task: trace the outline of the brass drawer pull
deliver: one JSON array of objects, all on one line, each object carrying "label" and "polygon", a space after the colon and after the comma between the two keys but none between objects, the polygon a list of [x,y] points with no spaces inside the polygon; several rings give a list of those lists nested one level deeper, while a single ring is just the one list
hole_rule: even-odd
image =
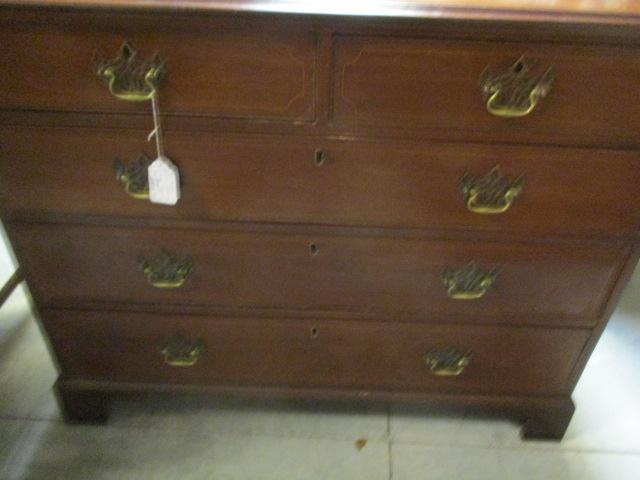
[{"label": "brass drawer pull", "polygon": [[126,40],[122,45],[116,58],[109,60],[100,59],[96,61],[96,74],[106,82],[112,95],[121,100],[138,102],[151,100],[154,96],[165,71],[165,63],[156,52],[150,59],[143,59],[139,57],[138,53]]},{"label": "brass drawer pull", "polygon": [[522,193],[524,181],[522,174],[513,180],[503,175],[499,166],[497,166],[484,176],[479,178],[474,178],[467,174],[464,175],[461,181],[461,189],[467,208],[472,212],[480,214],[497,214],[505,212],[509,209],[514,201]]},{"label": "brass drawer pull", "polygon": [[164,357],[165,364],[177,367],[187,367],[195,365],[205,351],[204,344],[200,341],[192,342],[188,340],[181,335],[175,335],[159,348],[160,352]]},{"label": "brass drawer pull", "polygon": [[470,362],[473,356],[472,351],[459,352],[452,347],[443,350],[434,350],[427,352],[424,358],[425,362],[430,369],[431,373],[438,376],[460,376]]},{"label": "brass drawer pull", "polygon": [[125,192],[130,196],[137,199],[149,200],[148,170],[151,160],[145,154],[141,154],[138,159],[126,165],[119,159],[115,159],[114,166],[117,181],[121,184]]},{"label": "brass drawer pull", "polygon": [[486,272],[480,269],[473,261],[461,268],[456,270],[447,268],[442,274],[442,279],[447,289],[447,293],[450,298],[458,300],[472,300],[482,298],[494,283],[498,273],[494,271]]},{"label": "brass drawer pull", "polygon": [[181,287],[189,276],[193,268],[192,261],[187,258],[178,258],[165,251],[161,251],[158,255],[148,258],[141,256],[139,260],[140,267],[148,283],[157,288],[177,288]]},{"label": "brass drawer pull", "polygon": [[549,93],[553,84],[554,77],[552,67],[542,72],[537,68],[523,56],[505,71],[495,74],[490,71],[488,67],[481,75],[481,89],[486,102],[486,109],[493,115],[505,118],[511,118],[524,117],[533,111],[541,99]]}]

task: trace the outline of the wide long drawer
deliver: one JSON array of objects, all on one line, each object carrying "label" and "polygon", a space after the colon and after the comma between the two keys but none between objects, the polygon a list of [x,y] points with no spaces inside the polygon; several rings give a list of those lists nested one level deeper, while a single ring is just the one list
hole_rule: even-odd
[{"label": "wide long drawer", "polygon": [[[640,154],[630,151],[556,149],[470,144],[433,144],[362,141],[312,140],[286,136],[215,136],[200,134],[168,134],[166,151],[181,168],[182,197],[175,207],[153,205],[146,199],[133,198],[146,183],[134,165],[143,151],[152,158],[151,148],[140,131],[114,130],[1,127],[0,132],[0,211],[16,217],[36,213],[82,214],[193,219],[426,228],[476,229],[512,232],[590,234],[629,236],[637,234],[640,220]],[[112,164],[117,158],[128,172],[118,180]]]},{"label": "wide long drawer", "polygon": [[182,305],[305,312],[331,312],[394,317],[412,316],[428,322],[447,317],[449,321],[594,325],[628,255],[628,248],[574,244],[484,243],[475,241],[353,237],[321,235],[98,227],[63,225],[8,224],[7,229],[31,288],[42,305],[66,305],[92,301],[162,305]]},{"label": "wide long drawer", "polygon": [[403,134],[451,136],[461,134],[470,138],[516,142],[582,144],[637,144],[634,131],[640,121],[640,104],[629,99],[640,77],[640,58],[636,48],[606,48],[497,42],[443,41],[426,39],[343,36],[336,40],[334,69],[334,114],[337,125],[349,128],[375,127],[396,128]]},{"label": "wide long drawer", "polygon": [[111,381],[213,385],[256,385],[260,386],[428,391],[460,393],[515,394],[567,394],[567,380],[590,334],[590,330],[459,326],[439,326],[427,327],[418,325],[344,321],[198,317],[88,311],[43,310],[42,318],[65,377]]},{"label": "wide long drawer", "polygon": [[94,16],[88,24],[79,13],[49,14],[51,22],[30,23],[28,14],[22,15],[0,12],[0,43],[3,53],[0,59],[0,76],[4,80],[0,93],[0,109],[12,109],[114,113],[145,113],[151,121],[151,107],[149,101],[126,101],[127,98],[148,97],[153,85],[159,90],[161,111],[165,114],[199,116],[257,121],[311,122],[315,116],[316,38],[315,33],[292,29],[284,30],[262,21],[231,22],[223,19],[184,19],[174,16]]}]

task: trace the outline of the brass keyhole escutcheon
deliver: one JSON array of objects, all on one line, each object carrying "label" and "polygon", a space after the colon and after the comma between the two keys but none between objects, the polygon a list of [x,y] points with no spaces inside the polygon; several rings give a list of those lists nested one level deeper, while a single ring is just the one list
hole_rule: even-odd
[{"label": "brass keyhole escutcheon", "polygon": [[309,246],[309,252],[310,256],[316,256],[319,252],[319,247],[314,243],[310,243]]},{"label": "brass keyhole escutcheon", "polygon": [[314,164],[319,167],[324,166],[328,159],[328,155],[326,151],[319,149],[315,151],[314,158]]},{"label": "brass keyhole escutcheon", "polygon": [[315,327],[311,327],[310,332],[310,337],[313,339],[317,338],[319,334],[318,329],[318,328],[314,326]]},{"label": "brass keyhole escutcheon", "polygon": [[521,73],[524,70],[525,66],[523,62],[523,60],[521,57],[513,66],[513,72],[517,74]]}]

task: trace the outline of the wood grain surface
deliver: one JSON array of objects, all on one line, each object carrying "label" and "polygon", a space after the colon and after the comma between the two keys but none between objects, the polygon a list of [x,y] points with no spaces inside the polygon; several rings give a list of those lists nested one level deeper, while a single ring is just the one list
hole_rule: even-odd
[{"label": "wood grain surface", "polygon": [[[384,315],[391,321],[397,316],[413,316],[429,322],[443,321],[449,316],[469,322],[526,324],[530,323],[594,325],[612,286],[628,255],[628,249],[571,245],[557,246],[463,241],[367,238],[239,233],[219,233],[157,229],[128,229],[76,226],[40,226],[28,224],[8,224],[8,229],[32,290],[42,305],[78,305],[91,301],[126,304],[185,305],[238,308],[246,311],[256,307],[283,311],[342,312]],[[194,270],[182,287],[174,289],[155,288],[148,284],[140,268],[139,258],[152,258],[164,250],[178,258],[191,258]],[[486,272],[495,270],[498,278],[483,298],[475,300],[450,299],[441,274],[447,269],[461,269],[471,260]]]},{"label": "wood grain surface", "polygon": [[[0,42],[3,54],[0,58],[0,75],[5,78],[5,87],[0,92],[0,104],[4,109],[57,110],[109,113],[134,113],[150,115],[150,102],[124,102],[110,95],[106,83],[96,75],[96,60],[117,58],[123,41],[129,42],[140,58],[150,58],[157,53],[164,60],[166,72],[159,87],[160,108],[163,114],[186,115],[299,122],[312,120],[314,116],[315,34],[266,27],[258,30],[238,24],[208,31],[206,35],[186,29],[175,29],[169,34],[153,25],[142,28],[124,23],[118,28],[76,27],[61,33],[57,26],[40,24],[25,28],[7,21],[0,32]],[[21,71],[28,81],[21,75],[14,74]]]},{"label": "wood grain surface", "polygon": [[[633,133],[632,125],[640,124],[640,105],[629,101],[629,95],[640,76],[640,58],[636,49],[619,49],[524,43],[457,42],[396,38],[340,37],[335,44],[336,58],[332,77],[334,81],[334,121],[344,127],[360,126],[399,127],[415,131],[450,130],[481,134],[487,139],[509,142],[519,142],[537,139],[548,143],[574,141],[579,138],[601,143],[620,142]],[[533,73],[552,69],[555,80],[549,92],[528,116],[520,118],[500,118],[489,114],[481,89],[481,79],[486,68],[495,74],[503,74],[523,55]]]},{"label": "wood grain surface", "polygon": [[[534,394],[552,395],[566,393],[565,381],[589,334],[587,330],[484,327],[424,326],[343,321],[218,318],[137,314],[118,315],[96,311],[56,311],[44,311],[43,322],[50,332],[63,369],[75,378],[131,382],[279,387],[374,389],[451,393]],[[473,351],[473,359],[459,377],[433,376],[424,360],[426,352],[449,347]],[[166,364],[159,348],[177,333],[192,342],[201,341],[206,350],[193,367],[175,367]]]},{"label": "wood grain surface", "polygon": [[47,7],[63,7],[109,9],[141,9],[149,11],[205,11],[228,12],[251,12],[297,14],[336,15],[424,18],[480,18],[484,19],[499,18],[513,20],[533,20],[550,22],[573,21],[594,22],[637,22],[640,15],[640,3],[636,0],[617,0],[613,1],[597,0],[586,2],[578,0],[554,0],[543,2],[532,0],[360,0],[345,2],[328,2],[313,0],[270,0],[266,1],[250,0],[2,0],[2,4],[9,5]]},{"label": "wood grain surface", "polygon": [[[136,218],[142,221],[156,218],[181,220],[298,223],[304,224],[486,231],[513,233],[558,234],[636,237],[640,220],[640,156],[634,151],[535,148],[523,146],[377,141],[347,141],[280,136],[211,135],[200,133],[166,135],[165,151],[180,168],[183,196],[174,208],[129,197],[117,179],[112,165],[117,158],[127,165],[143,154],[154,159],[154,147],[146,141],[146,131],[109,129],[0,127],[0,211],[16,220],[33,214],[57,214]],[[512,181],[522,175],[523,191],[503,214],[483,215],[468,210],[460,181],[466,175],[479,180],[499,165],[504,176]]]},{"label": "wood grain surface", "polygon": [[[114,395],[147,391],[201,391],[287,397],[411,401],[501,412],[526,422],[525,437],[561,439],[574,410],[570,394],[638,258],[640,111],[633,96],[640,79],[640,3],[636,1],[443,0],[323,2],[307,0],[0,0],[0,212],[62,371],[56,390],[68,421],[105,421],[107,401]],[[125,39],[145,58],[157,52],[166,60],[167,74],[159,90],[167,153],[180,166],[184,196],[173,209],[128,197],[114,177],[113,160],[127,162],[154,151],[145,140],[151,126],[150,105],[117,101],[95,73],[95,55],[114,56]],[[526,118],[496,118],[487,111],[481,83],[486,67],[498,73],[522,56],[554,75],[553,87]],[[523,178],[523,190],[503,215],[479,215],[468,210],[461,189],[462,177],[480,178],[497,165],[508,178]],[[449,298],[441,274],[472,262],[497,277],[483,297],[469,302]],[[193,271],[179,289],[158,289],[147,283],[140,262],[163,251],[192,261]],[[434,377],[423,360],[426,351],[450,347],[474,352],[473,360],[459,378]],[[206,343],[206,352],[193,368],[166,366],[158,347],[176,334]]]}]

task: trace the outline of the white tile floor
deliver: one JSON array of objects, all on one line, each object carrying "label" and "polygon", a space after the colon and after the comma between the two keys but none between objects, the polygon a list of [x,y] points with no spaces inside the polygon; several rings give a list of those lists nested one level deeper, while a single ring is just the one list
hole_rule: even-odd
[{"label": "white tile floor", "polygon": [[[62,423],[50,389],[56,374],[38,328],[32,317],[24,288],[16,291],[0,311],[0,479],[119,479],[301,480],[305,479],[350,480],[483,480],[521,479],[568,480],[640,480],[640,271],[634,277],[574,393],[577,410],[563,443],[521,442],[518,436],[519,427],[509,421],[438,415],[420,408],[343,406],[301,403],[219,400],[202,397],[154,397],[115,404],[107,427],[68,426]],[[11,260],[0,250],[0,279],[10,275]]]}]

